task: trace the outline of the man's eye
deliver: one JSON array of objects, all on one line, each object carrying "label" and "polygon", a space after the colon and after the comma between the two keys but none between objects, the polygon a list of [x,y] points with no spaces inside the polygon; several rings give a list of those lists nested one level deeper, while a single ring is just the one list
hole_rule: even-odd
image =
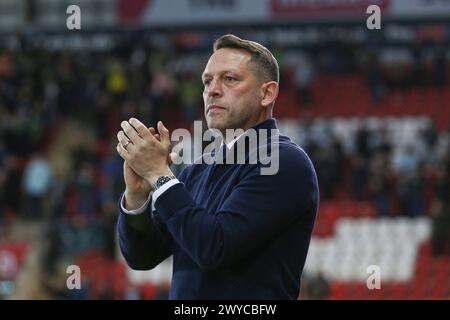
[{"label": "man's eye", "polygon": [[203,83],[204,87],[205,86],[209,85],[211,81],[209,80],[204,80]]},{"label": "man's eye", "polygon": [[225,79],[227,82],[232,82],[236,80],[236,78],[230,76],[226,76]]}]

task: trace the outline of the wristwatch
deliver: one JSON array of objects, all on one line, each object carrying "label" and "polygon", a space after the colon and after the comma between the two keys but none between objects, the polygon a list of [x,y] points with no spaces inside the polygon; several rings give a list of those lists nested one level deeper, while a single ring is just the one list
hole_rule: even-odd
[{"label": "wristwatch", "polygon": [[161,187],[163,185],[169,181],[175,179],[176,177],[172,175],[173,176],[160,176],[157,180],[152,186],[153,191],[155,191]]}]

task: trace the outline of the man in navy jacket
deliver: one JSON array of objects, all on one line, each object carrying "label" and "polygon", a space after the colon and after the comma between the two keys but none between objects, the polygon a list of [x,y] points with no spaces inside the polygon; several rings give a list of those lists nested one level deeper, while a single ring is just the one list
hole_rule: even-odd
[{"label": "man in navy jacket", "polygon": [[[272,112],[278,93],[279,71],[277,62],[269,50],[257,43],[226,34],[215,41],[214,50],[203,73],[205,116],[209,128],[222,132],[224,137],[226,129],[243,129],[244,134],[231,141],[223,140],[222,152],[209,153],[215,160],[226,159],[224,165],[219,161],[208,164],[204,157],[187,167],[175,178],[169,167],[170,139],[168,131],[160,121],[157,134],[154,128],[147,129],[137,118],[122,122],[122,129],[118,134],[117,151],[125,161],[124,166],[125,191],[120,199],[118,227],[120,249],[130,267],[139,270],[151,269],[173,254],[173,274],[170,292],[170,299],[296,299],[299,293],[300,279],[308,249],[319,201],[318,183],[313,165],[304,151],[287,137],[278,132]],[[276,174],[263,174],[267,162],[250,160],[254,154],[261,155],[263,148],[276,155],[278,164]],[[251,130],[257,132],[268,131],[267,139],[258,138],[256,146],[245,140]],[[243,156],[244,163],[236,161],[236,155]],[[246,148],[239,149],[239,142]]]}]

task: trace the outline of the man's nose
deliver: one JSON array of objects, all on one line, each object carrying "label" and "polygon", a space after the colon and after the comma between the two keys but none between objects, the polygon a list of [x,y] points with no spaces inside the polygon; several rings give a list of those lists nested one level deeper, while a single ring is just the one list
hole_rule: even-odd
[{"label": "man's nose", "polygon": [[208,91],[207,92],[209,96],[219,96],[222,94],[221,83],[216,79],[213,80],[212,79],[208,87]]}]

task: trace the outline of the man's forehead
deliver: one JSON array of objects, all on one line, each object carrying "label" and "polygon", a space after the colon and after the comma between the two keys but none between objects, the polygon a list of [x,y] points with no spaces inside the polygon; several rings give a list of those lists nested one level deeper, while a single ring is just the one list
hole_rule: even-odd
[{"label": "man's forehead", "polygon": [[250,61],[251,55],[247,51],[240,49],[228,48],[224,48],[218,50],[211,55],[205,68],[203,75],[211,73],[218,73],[226,71],[242,71],[242,67],[247,67],[247,63]]},{"label": "man's forehead", "polygon": [[202,77],[209,76],[211,76],[215,74],[222,74],[228,72],[237,72],[235,73],[241,72],[243,71],[242,67],[237,67],[229,65],[227,66],[222,66],[224,67],[216,66],[211,66],[209,67],[207,66],[202,74]]}]

